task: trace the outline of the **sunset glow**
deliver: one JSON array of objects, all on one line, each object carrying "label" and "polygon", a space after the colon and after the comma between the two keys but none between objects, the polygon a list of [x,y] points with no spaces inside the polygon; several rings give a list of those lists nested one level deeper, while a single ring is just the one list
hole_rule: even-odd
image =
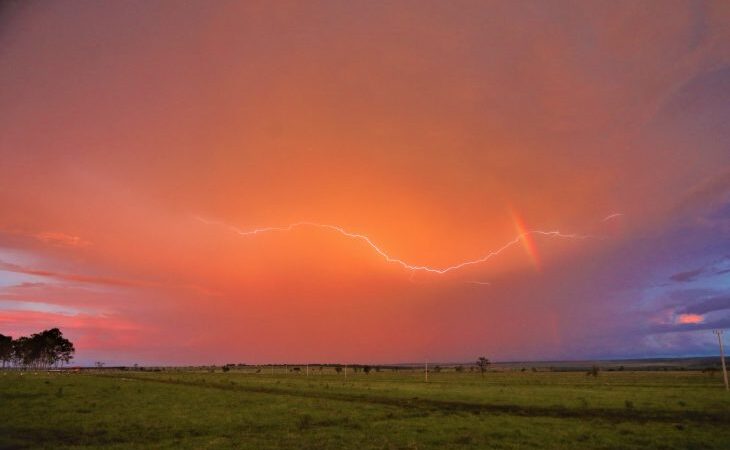
[{"label": "sunset glow", "polygon": [[677,322],[681,324],[698,324],[703,322],[705,318],[701,315],[695,314],[682,314],[677,318]]},{"label": "sunset glow", "polygon": [[17,337],[56,326],[77,345],[77,362],[200,364],[207,363],[460,361],[484,354],[495,360],[602,358],[708,354],[717,350],[710,329],[730,327],[730,12],[727,2],[680,2],[658,14],[643,3],[479,2],[126,2],[27,1],[0,7],[0,333]]}]

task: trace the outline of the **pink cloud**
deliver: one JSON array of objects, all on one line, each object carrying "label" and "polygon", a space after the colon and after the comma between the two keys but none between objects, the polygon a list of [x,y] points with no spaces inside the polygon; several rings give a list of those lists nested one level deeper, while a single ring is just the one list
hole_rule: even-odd
[{"label": "pink cloud", "polygon": [[65,247],[85,247],[90,245],[91,243],[77,236],[70,235],[62,232],[44,231],[31,236],[42,242],[51,245]]},{"label": "pink cloud", "polygon": [[704,316],[697,314],[681,314],[676,318],[676,323],[681,324],[696,324],[704,322]]},{"label": "pink cloud", "polygon": [[0,270],[4,271],[51,278],[63,281],[67,281],[98,284],[118,286],[154,286],[157,284],[136,280],[132,280],[110,277],[68,273],[39,269],[24,267],[16,264],[0,261]]}]

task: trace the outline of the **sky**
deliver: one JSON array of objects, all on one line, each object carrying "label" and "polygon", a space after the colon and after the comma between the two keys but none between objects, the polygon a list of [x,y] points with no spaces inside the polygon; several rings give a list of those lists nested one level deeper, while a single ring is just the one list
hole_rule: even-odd
[{"label": "sky", "polygon": [[482,355],[498,361],[652,357],[717,354],[717,341],[711,330],[730,326],[730,4],[725,1],[501,1],[293,2],[45,1],[4,1],[0,7],[0,333],[16,337],[56,326],[77,345],[76,364],[193,364],[313,362],[370,363],[471,361]]}]

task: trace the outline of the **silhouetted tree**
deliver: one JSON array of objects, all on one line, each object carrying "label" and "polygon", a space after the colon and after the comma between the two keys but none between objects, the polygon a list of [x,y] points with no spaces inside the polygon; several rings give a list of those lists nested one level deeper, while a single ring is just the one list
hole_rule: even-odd
[{"label": "silhouetted tree", "polygon": [[0,334],[0,361],[2,361],[2,366],[3,368],[12,361],[13,357],[13,340],[11,336],[7,336]]},{"label": "silhouetted tree", "polygon": [[39,351],[42,362],[46,367],[56,366],[60,363],[68,363],[72,358],[75,349],[72,343],[68,340],[64,338],[61,332],[57,327],[32,336],[31,339],[35,339],[39,341],[37,345],[41,347]]},{"label": "silhouetted tree", "polygon": [[366,373],[364,374],[369,374],[371,370],[371,367],[369,365],[365,365],[364,367],[363,365],[363,371]]},{"label": "silhouetted tree", "polygon": [[34,334],[29,337],[23,337],[13,340],[12,338],[0,335],[0,358],[3,362],[3,368],[9,363],[17,367],[40,369],[45,369],[56,366],[61,363],[68,363],[72,358],[75,351],[73,344],[68,340],[64,338],[61,332],[57,327]]},{"label": "silhouetted tree", "polygon": [[28,337],[21,337],[12,341],[12,364],[17,367],[26,367],[28,362],[30,361],[30,345]]},{"label": "silhouetted tree", "polygon": [[487,369],[490,364],[490,362],[488,358],[484,357],[479,357],[477,361],[477,366],[479,369],[483,377]]}]

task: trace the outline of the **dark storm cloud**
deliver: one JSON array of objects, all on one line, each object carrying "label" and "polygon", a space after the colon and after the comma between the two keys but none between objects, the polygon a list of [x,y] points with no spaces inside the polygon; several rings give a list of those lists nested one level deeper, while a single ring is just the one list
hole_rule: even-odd
[{"label": "dark storm cloud", "polygon": [[679,282],[688,282],[696,280],[699,275],[703,273],[704,269],[700,268],[702,269],[698,269],[682,272],[676,273],[670,277],[671,280]]},{"label": "dark storm cloud", "polygon": [[705,314],[710,312],[730,309],[730,295],[724,296],[712,297],[688,306],[683,309],[683,312],[689,314]]}]

